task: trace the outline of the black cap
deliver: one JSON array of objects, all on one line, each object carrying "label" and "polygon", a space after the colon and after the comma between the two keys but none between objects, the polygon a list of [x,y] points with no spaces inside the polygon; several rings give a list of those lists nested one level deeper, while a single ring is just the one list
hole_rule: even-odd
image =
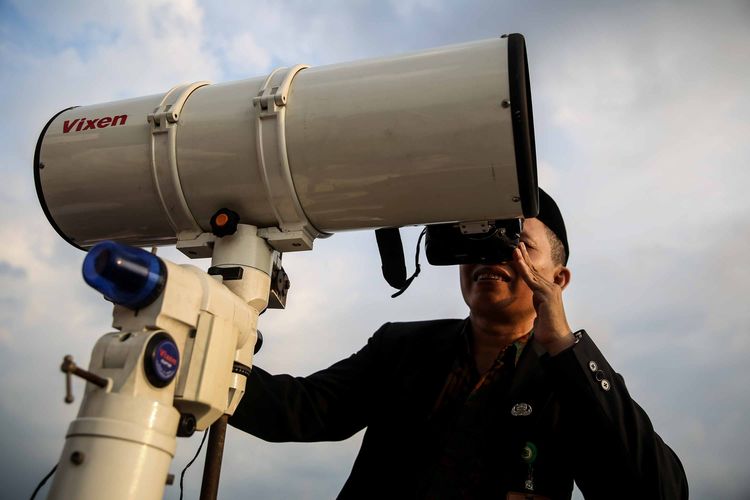
[{"label": "black cap", "polygon": [[545,224],[557,237],[561,242],[564,248],[565,252],[564,260],[563,264],[566,265],[569,257],[569,248],[566,229],[562,215],[556,203],[550,195],[540,188],[539,191],[539,213],[536,218]]}]

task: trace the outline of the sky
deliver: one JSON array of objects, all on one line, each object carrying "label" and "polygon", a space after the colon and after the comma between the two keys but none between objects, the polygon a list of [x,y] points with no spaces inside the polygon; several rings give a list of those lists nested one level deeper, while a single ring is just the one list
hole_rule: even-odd
[{"label": "sky", "polygon": [[[750,434],[745,429],[750,411],[748,318],[750,234],[750,140],[750,1],[703,2],[509,1],[226,1],[166,0],[105,2],[0,0],[0,258],[0,480],[7,498],[26,498],[59,457],[68,423],[75,418],[78,404],[64,405],[64,380],[58,365],[66,353],[85,366],[97,337],[111,330],[111,308],[79,277],[83,253],[58,238],[39,208],[32,177],[33,150],[40,131],[51,115],[64,108],[163,92],[179,83],[203,80],[222,82],[265,75],[276,67],[304,63],[316,66],[397,54],[517,32],[525,34],[529,55],[540,184],[558,200],[568,225],[573,280],[563,296],[570,326],[587,330],[685,466],[693,498],[749,499]],[[266,313],[259,323],[266,342],[254,362],[273,373],[309,374],[357,351],[383,322],[467,316],[455,269],[426,266],[411,288],[396,300],[382,278],[374,234],[363,230],[316,241],[315,251],[285,255],[284,263],[293,283],[287,309]],[[338,443],[270,444],[230,428],[223,463],[220,498],[319,499],[335,497],[349,472],[363,435]],[[197,450],[200,435],[180,440],[171,471],[177,473]],[[186,476],[186,498],[198,498],[202,457]],[[173,249],[163,248],[159,255],[180,263],[189,262]],[[416,230],[404,234],[407,249],[416,244]],[[170,486],[164,498],[179,498],[178,486]],[[77,381],[73,389],[80,400],[84,385]],[[193,261],[205,270],[208,261]]]}]

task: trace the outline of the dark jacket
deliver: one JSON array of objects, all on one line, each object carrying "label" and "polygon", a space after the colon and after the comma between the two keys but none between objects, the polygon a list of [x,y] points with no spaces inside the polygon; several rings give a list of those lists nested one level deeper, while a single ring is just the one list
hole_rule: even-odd
[{"label": "dark jacket", "polygon": [[[441,320],[409,323],[388,323],[381,327],[358,353],[308,377],[273,376],[256,367],[248,379],[245,397],[229,423],[266,441],[342,441],[367,426],[362,446],[339,499],[390,498],[418,498],[429,484],[441,450],[429,432],[428,417],[461,345],[461,332],[467,320]],[[484,418],[493,425],[478,425],[484,435],[478,436],[479,448],[491,465],[494,492],[487,497],[504,498],[507,491],[522,491],[529,467],[521,459],[521,451],[527,442],[534,443],[538,451],[534,467],[535,493],[555,499],[570,498],[574,479],[586,498],[679,499],[688,497],[687,481],[678,457],[656,434],[645,412],[631,398],[620,375],[616,374],[585,332],[580,332],[576,345],[552,358],[542,352],[532,338],[519,359],[511,380],[496,397],[496,405]],[[513,415],[512,409],[523,402],[531,407],[530,415]]]}]

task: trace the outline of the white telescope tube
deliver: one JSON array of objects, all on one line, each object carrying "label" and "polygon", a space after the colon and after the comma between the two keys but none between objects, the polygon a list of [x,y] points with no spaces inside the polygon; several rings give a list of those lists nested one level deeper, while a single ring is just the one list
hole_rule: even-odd
[{"label": "white telescope tube", "polygon": [[211,230],[209,219],[221,207],[238,212],[241,222],[295,236],[272,244],[281,251],[310,249],[313,238],[340,231],[460,221],[505,219],[536,215],[538,208],[533,127],[524,38],[516,33],[506,37],[439,48],[402,56],[311,68],[300,66],[278,69],[268,76],[214,85],[202,82],[174,87],[169,93],[63,110],[48,123],[38,141],[34,167],[37,192],[46,215],[61,236],[78,247],[86,248],[106,239],[139,246],[161,245],[193,240]]}]

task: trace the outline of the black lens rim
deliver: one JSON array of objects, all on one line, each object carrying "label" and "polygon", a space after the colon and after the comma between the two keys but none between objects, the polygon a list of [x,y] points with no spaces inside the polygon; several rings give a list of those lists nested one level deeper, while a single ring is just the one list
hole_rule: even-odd
[{"label": "black lens rim", "polygon": [[532,105],[526,46],[523,35],[516,33],[503,36],[508,39],[508,65],[510,104],[517,174],[523,214],[526,218],[536,217],[539,212],[539,201],[537,167]]},{"label": "black lens rim", "polygon": [[46,124],[42,130],[36,144],[33,163],[33,171],[35,188],[39,203],[48,221],[55,231],[67,242],[71,245],[81,250],[86,251],[86,249],[76,243],[73,238],[66,234],[58,225],[54,219],[44,197],[41,180],[41,171],[43,167],[41,165],[41,149],[45,135],[48,129],[58,116],[70,110],[77,108],[79,106],[73,106],[62,110],[55,114]]}]

